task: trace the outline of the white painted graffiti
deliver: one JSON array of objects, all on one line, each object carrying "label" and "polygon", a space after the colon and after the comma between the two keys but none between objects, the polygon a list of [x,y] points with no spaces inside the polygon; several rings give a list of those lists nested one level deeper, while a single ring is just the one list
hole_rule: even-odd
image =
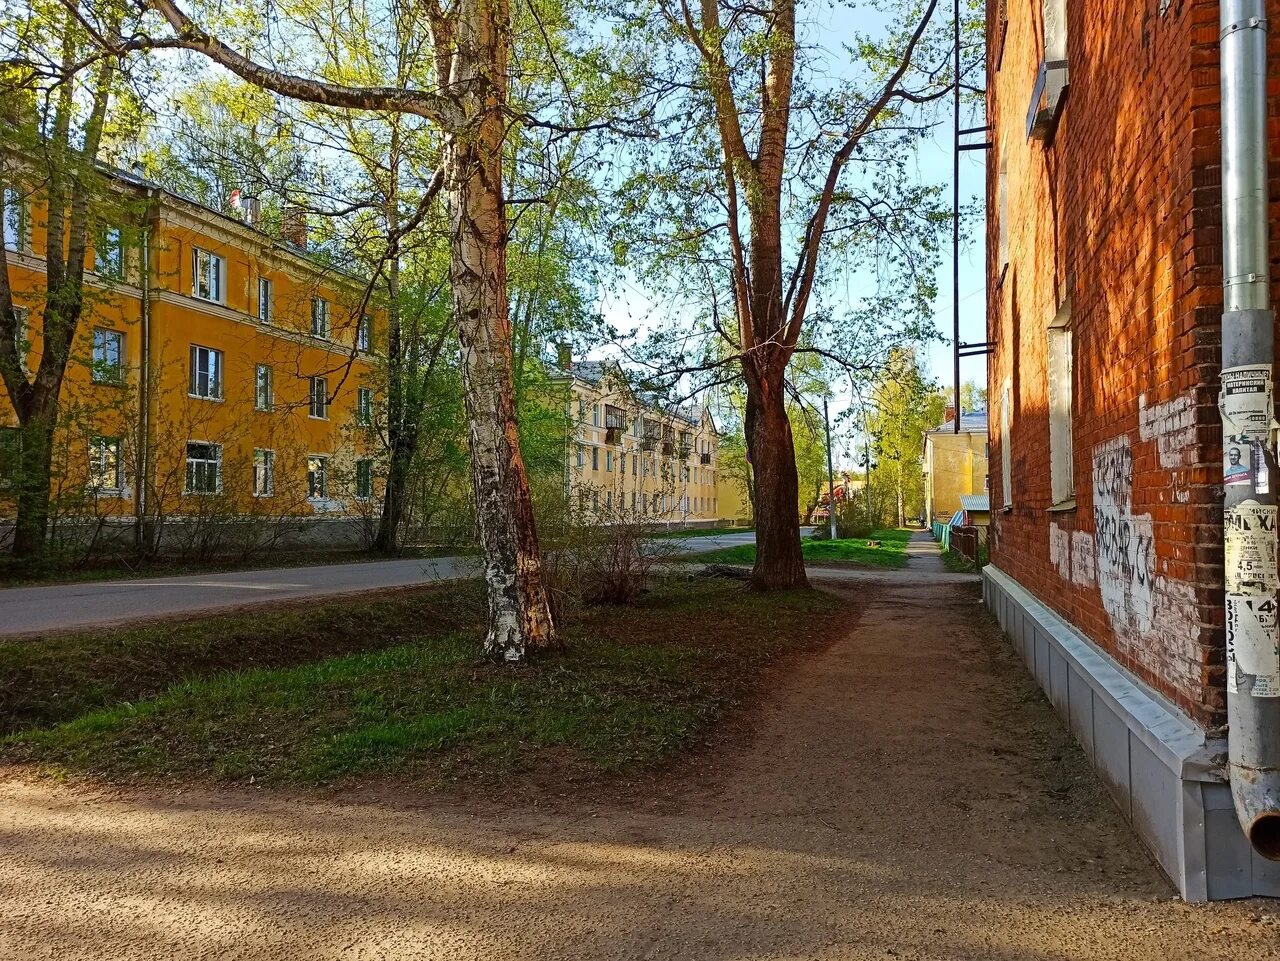
[{"label": "white painted graffiti", "polygon": [[1139,434],[1143,441],[1156,441],[1159,460],[1162,467],[1168,469],[1184,466],[1186,453],[1194,450],[1195,440],[1194,410],[1191,397],[1181,396],[1165,402],[1147,406],[1145,394],[1139,397]]},{"label": "white painted graffiti", "polygon": [[1070,577],[1071,564],[1069,532],[1060,528],[1055,524],[1051,524],[1049,528],[1049,554],[1050,560],[1056,567],[1060,576],[1066,580]]},{"label": "white painted graffiti", "polygon": [[1096,579],[1095,551],[1093,536],[1087,532],[1077,531],[1072,533],[1071,540],[1072,570],[1071,576],[1074,583],[1080,586],[1090,586],[1094,584]]},{"label": "white painted graffiti", "polygon": [[1133,459],[1128,435],[1122,436],[1094,447],[1093,472],[1096,575],[1104,607],[1119,633],[1123,624],[1126,631],[1146,632],[1150,628],[1152,617],[1152,590],[1155,573],[1152,519],[1150,515],[1136,515],[1132,513]]}]

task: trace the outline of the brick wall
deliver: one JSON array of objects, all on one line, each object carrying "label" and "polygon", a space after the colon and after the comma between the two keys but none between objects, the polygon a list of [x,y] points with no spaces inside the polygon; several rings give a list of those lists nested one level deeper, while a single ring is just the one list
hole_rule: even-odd
[{"label": "brick wall", "polygon": [[[989,0],[988,120],[994,125],[988,182],[988,337],[996,346],[989,360],[993,534],[992,560],[1201,724],[1212,728],[1224,722],[1220,428],[1216,407],[1221,289],[1217,4],[1203,0],[1066,0],[1070,85],[1054,135],[1048,143],[1027,139],[1025,117],[1042,52],[1042,2]],[[1051,496],[1046,343],[1048,324],[1068,297],[1074,342],[1073,441],[1074,502],[1055,509]],[[1007,181],[1008,266],[999,264],[999,180],[1002,167]],[[1004,497],[1001,463],[1006,442],[1012,459],[1012,508],[1000,512]],[[1004,385],[1011,387],[1012,426],[1009,439],[1001,435]],[[995,38],[1003,8],[1009,24],[997,68]],[[1280,78],[1280,45],[1272,33],[1272,80]],[[1271,121],[1272,161],[1280,159],[1280,127]],[[1274,93],[1271,116],[1280,116]]]}]

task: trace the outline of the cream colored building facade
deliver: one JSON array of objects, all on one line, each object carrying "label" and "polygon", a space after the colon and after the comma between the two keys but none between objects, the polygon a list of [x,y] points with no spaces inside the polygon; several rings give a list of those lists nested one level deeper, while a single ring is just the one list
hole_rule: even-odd
[{"label": "cream colored building facade", "polygon": [[639,397],[628,384],[621,369],[615,363],[581,362],[567,365],[566,377],[570,379],[569,415],[574,424],[570,440],[566,478],[567,491],[602,520],[643,519],[659,523],[687,523],[720,519],[717,485],[718,440],[714,422],[706,407],[694,405],[671,410]]}]

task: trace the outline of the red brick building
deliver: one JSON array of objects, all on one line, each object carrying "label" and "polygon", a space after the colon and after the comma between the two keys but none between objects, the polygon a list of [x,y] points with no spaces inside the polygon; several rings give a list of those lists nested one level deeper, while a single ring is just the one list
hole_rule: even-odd
[{"label": "red brick building", "polygon": [[[1205,0],[988,0],[988,117],[993,145],[988,163],[988,313],[992,534],[991,567],[983,578],[986,600],[1095,764],[1127,817],[1187,898],[1198,899],[1280,893],[1280,865],[1253,852],[1236,821],[1224,770],[1226,711],[1223,586],[1223,457],[1218,395],[1223,303],[1219,3]],[[1280,154],[1280,91],[1273,87],[1269,136],[1273,170]],[[1274,29],[1267,44],[1271,77],[1280,81],[1280,38]],[[1272,177],[1271,220],[1280,214],[1280,181]]]}]

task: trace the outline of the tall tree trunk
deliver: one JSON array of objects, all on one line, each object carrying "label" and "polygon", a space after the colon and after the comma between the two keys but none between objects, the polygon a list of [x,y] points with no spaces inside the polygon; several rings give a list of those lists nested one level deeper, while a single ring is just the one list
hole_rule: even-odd
[{"label": "tall tree trunk", "polygon": [[52,458],[55,421],[52,416],[35,415],[26,419],[22,427],[17,512],[12,551],[15,557],[30,561],[39,559],[46,552],[52,487]]},{"label": "tall tree trunk", "polygon": [[419,423],[418,416],[420,396],[416,388],[416,371],[409,369],[399,296],[400,257],[399,252],[399,220],[397,204],[398,158],[393,145],[389,193],[384,209],[388,237],[392,238],[387,287],[389,306],[387,357],[388,383],[387,412],[387,436],[390,455],[384,491],[383,506],[373,544],[374,550],[385,555],[398,554],[410,473],[417,444]]},{"label": "tall tree trunk", "polygon": [[558,645],[544,582],[528,480],[519,446],[512,366],[512,341],[506,273],[507,221],[503,195],[502,154],[509,12],[505,0],[474,0],[459,11],[455,81],[485,80],[475,99],[477,123],[449,135],[444,150],[445,187],[451,225],[451,278],[455,316],[462,353],[461,366],[469,425],[471,472],[489,601],[490,625],[484,648],[488,656],[507,661],[521,661],[529,654]]},{"label": "tall tree trunk", "polygon": [[785,361],[760,366],[744,358],[744,369],[747,391],[745,429],[755,480],[756,559],[752,574],[752,587],[765,590],[808,587],[800,539],[798,511],[798,476],[792,432],[785,404]]}]

